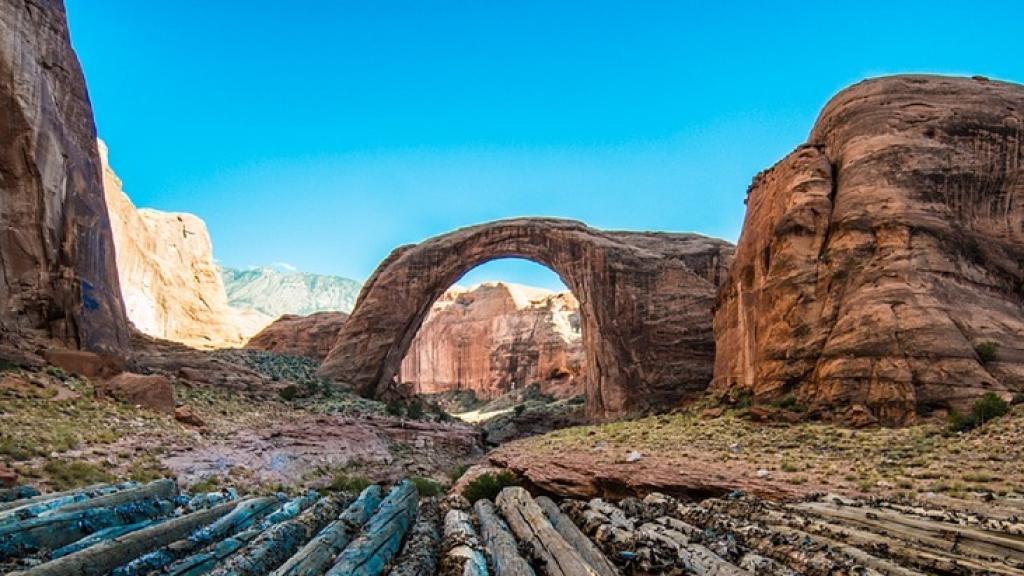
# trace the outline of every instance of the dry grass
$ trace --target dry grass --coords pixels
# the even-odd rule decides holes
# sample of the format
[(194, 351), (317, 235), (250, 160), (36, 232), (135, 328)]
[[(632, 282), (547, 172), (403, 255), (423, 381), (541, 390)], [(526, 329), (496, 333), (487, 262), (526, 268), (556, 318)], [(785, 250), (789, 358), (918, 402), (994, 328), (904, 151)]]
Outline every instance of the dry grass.
[(666, 458), (696, 466), (720, 466), (754, 475), (758, 470), (767, 470), (776, 481), (837, 492), (903, 495), (926, 492), (938, 492), (957, 497), (967, 492), (1024, 493), (1024, 456), (1020, 441), (1024, 436), (1024, 406), (1016, 406), (1008, 415), (964, 434), (946, 434), (944, 422), (933, 422), (906, 428), (853, 430), (822, 423), (783, 425), (756, 424), (729, 413), (714, 419), (703, 419), (694, 412), (599, 425), (564, 429), (517, 443), (519, 449), (549, 454), (577, 451), (593, 453), (595, 458), (636, 450), (651, 458)]

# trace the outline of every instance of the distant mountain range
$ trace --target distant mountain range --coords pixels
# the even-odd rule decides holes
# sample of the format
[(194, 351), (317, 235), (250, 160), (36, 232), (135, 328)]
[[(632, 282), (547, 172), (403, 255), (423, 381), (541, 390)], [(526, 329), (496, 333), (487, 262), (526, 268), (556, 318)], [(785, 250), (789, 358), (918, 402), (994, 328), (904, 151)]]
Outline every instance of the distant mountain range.
[(354, 306), (362, 283), (348, 278), (278, 269), (273, 267), (252, 268), (243, 270), (221, 267), (221, 273), (230, 306), (237, 308), (251, 308), (275, 318), (285, 314), (306, 315), (321, 311), (337, 311), (350, 312)]

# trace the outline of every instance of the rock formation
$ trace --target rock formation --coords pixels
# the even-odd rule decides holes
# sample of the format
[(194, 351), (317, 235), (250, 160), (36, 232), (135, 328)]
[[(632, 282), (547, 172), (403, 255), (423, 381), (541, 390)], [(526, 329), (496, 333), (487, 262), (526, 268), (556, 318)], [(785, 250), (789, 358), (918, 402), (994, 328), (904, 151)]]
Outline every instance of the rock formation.
[(542, 393), (561, 398), (583, 393), (584, 356), (579, 321), (579, 305), (570, 292), (556, 293), (540, 289), (502, 283), (487, 283), (470, 289), (452, 287), (436, 303), (414, 339), (401, 365), (399, 381), (414, 383), (415, 392), (428, 394), (456, 390), (473, 390), (478, 398), (489, 400), (515, 389), (538, 383)]
[(885, 425), (911, 423), (917, 414), (934, 408), (963, 407), (985, 392), (1024, 391), (1024, 318), (1021, 292), (1024, 280), (1024, 90), (1022, 86), (976, 78), (900, 76), (865, 81), (841, 92), (824, 108), (806, 144), (755, 178), (748, 192), (746, 218), (733, 267), (718, 296), (715, 324), (717, 346), (714, 387), (723, 392), (751, 391), (756, 402), (790, 395), (814, 411), (836, 415), (847, 408), (869, 414)]
[(128, 331), (116, 273), (113, 244), (103, 194), (100, 162), (95, 144), (96, 132), (84, 78), (70, 43), (64, 7), (59, 0), (9, 0), (0, 5), (0, 203), (0, 339), (19, 344), (29, 338), (58, 339), (66, 345), (108, 355), (125, 356)]
[(139, 330), (148, 335), (198, 347), (240, 346), (250, 336), (269, 323), (269, 317), (252, 310), (235, 309), (229, 306), (223, 282), (213, 258), (212, 243), (204, 222), (195, 215), (136, 208), (123, 190), (121, 182), (109, 165), (107, 147), (100, 141), (99, 146), (103, 167), (103, 182), (115, 245), (118, 274), (128, 317)]
[(284, 355), (301, 356), (322, 360), (326, 357), (336, 340), (339, 332), (348, 315), (342, 312), (319, 312), (308, 316), (288, 315), (281, 316), (246, 342), (246, 348), (268, 351)]
[(651, 408), (666, 408), (687, 395), (704, 389), (711, 377), (714, 349), (710, 312), (716, 288), (730, 261), (733, 247), (729, 243), (693, 234), (603, 232), (574, 221), (543, 218), (522, 218), (476, 225), (395, 250), (377, 269), (362, 290), (355, 309), (343, 327), (337, 343), (321, 367), (321, 376), (347, 383), (365, 395), (386, 396), (414, 337), (435, 301), (466, 271), (494, 258), (519, 257), (539, 262), (557, 272), (579, 301), (585, 360), (587, 412), (591, 418), (606, 418)]

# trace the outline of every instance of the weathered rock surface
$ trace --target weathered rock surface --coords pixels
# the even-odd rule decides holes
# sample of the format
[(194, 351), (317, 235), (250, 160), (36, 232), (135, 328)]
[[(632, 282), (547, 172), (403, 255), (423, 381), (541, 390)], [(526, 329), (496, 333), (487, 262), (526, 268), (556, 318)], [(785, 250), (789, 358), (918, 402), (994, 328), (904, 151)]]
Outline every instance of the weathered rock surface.
[(245, 347), (286, 355), (303, 356), (320, 360), (325, 358), (336, 341), (339, 332), (348, 315), (342, 312), (319, 312), (307, 316), (283, 315), (247, 341)]
[[(714, 387), (723, 392), (751, 391), (757, 400), (793, 395), (814, 411), (840, 415), (848, 407), (864, 417), (864, 408), (885, 425), (913, 422), (917, 413), (937, 407), (963, 407), (985, 391), (1024, 391), (1024, 312), (1021, 295), (1024, 273), (1024, 87), (985, 79), (899, 76), (865, 81), (841, 92), (826, 105), (806, 144), (755, 178), (748, 192), (746, 220), (729, 277), (720, 289), (715, 316), (717, 348)], [(986, 342), (996, 343), (995, 354), (982, 350)]]
[(110, 167), (106, 145), (99, 141), (105, 195), (113, 233), (120, 284), (129, 320), (141, 331), (151, 336), (200, 347), (237, 346), (270, 322), (270, 317), (253, 310), (238, 309), (229, 306), (224, 284), (213, 256), (212, 243), (204, 222), (195, 215), (136, 208), (123, 190), (122, 183)]
[(59, 0), (10, 0), (0, 5), (0, 196), (0, 339), (19, 342), (27, 338), (58, 339), (68, 346), (121, 357), (126, 356), (128, 331), (118, 283), (108, 217), (103, 198), (100, 163), (95, 144), (95, 125), (83, 75), (70, 43), (64, 7)]
[(730, 261), (733, 248), (729, 243), (692, 234), (602, 232), (575, 221), (541, 218), (521, 218), (473, 226), (394, 250), (369, 279), (335, 346), (321, 367), (321, 375), (349, 384), (365, 395), (386, 395), (416, 333), (436, 300), (465, 272), (491, 259), (518, 256), (546, 265), (559, 274), (579, 301), (585, 359), (587, 411), (591, 418), (605, 418), (653, 408), (667, 408), (684, 396), (704, 389), (710, 379), (714, 346), (710, 325), (713, 294)]
[(583, 393), (584, 357), (579, 317), (579, 304), (569, 292), (558, 293), (531, 287), (501, 283), (486, 283), (470, 289), (453, 287), (434, 303), (432, 310), (417, 333), (401, 366), (399, 381), (413, 383), (416, 393), (432, 394), (454, 390), (472, 390), (479, 399), (490, 400), (510, 391), (538, 383), (542, 394), (564, 398)]
[(175, 399), (173, 386), (168, 378), (162, 375), (146, 375), (124, 372), (99, 385), (96, 390), (102, 395), (110, 397), (129, 404), (142, 407), (169, 414), (173, 414), (175, 410)]

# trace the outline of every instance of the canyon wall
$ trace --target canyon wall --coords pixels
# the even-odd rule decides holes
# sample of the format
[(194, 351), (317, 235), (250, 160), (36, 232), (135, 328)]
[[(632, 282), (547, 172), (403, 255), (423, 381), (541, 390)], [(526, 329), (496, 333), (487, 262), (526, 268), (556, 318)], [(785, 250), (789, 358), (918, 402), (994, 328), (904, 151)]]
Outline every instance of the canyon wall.
[(109, 221), (104, 201), (95, 125), (82, 71), (71, 46), (64, 7), (59, 0), (8, 0), (0, 4), (0, 203), (0, 339), (4, 344), (25, 345), (28, 339), (56, 339), (64, 345), (119, 357), (127, 355), (128, 330), (119, 287)]
[(714, 388), (725, 394), (751, 393), (757, 402), (792, 396), (815, 413), (841, 417), (847, 409), (892, 426), (913, 422), (918, 414), (937, 408), (963, 408), (987, 390), (1006, 395), (1024, 390), (1024, 224), (1024, 87), (980, 78), (900, 76), (865, 81), (841, 92), (825, 106), (806, 143), (770, 169), (756, 176), (748, 192), (746, 218), (730, 274), (719, 290), (715, 314), (716, 351)]
[(556, 293), (540, 289), (504, 283), (485, 283), (471, 289), (452, 287), (437, 301), (415, 337), (401, 365), (398, 381), (413, 383), (416, 393), (435, 393), (453, 390), (473, 390), (480, 399), (491, 399), (515, 389), (538, 383), (542, 393), (562, 398), (584, 393), (583, 373), (585, 361), (580, 330), (579, 305), (570, 292)]
[(136, 208), (123, 190), (121, 181), (110, 167), (106, 146), (100, 141), (99, 146), (103, 167), (103, 185), (113, 233), (120, 284), (129, 320), (144, 334), (197, 347), (216, 347), (239, 346), (271, 321), (271, 317), (252, 310), (238, 309), (229, 306), (221, 275), (213, 258), (212, 243), (204, 222), (195, 215)]

